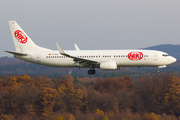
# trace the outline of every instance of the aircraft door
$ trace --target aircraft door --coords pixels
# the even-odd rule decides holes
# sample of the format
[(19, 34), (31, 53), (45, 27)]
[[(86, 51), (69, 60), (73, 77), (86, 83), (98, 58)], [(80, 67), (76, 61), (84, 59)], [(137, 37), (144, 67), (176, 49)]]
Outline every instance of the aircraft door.
[(154, 53), (154, 61), (157, 61), (158, 59), (158, 53)]
[(41, 62), (41, 55), (39, 54), (37, 54), (37, 62)]

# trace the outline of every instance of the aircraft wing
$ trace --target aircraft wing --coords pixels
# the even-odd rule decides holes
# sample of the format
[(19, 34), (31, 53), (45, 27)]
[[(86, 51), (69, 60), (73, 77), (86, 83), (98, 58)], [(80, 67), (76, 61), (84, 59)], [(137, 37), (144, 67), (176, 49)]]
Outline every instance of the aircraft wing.
[(88, 66), (93, 65), (97, 65), (102, 61), (89, 59), (81, 58), (67, 54), (66, 54), (58, 44), (57, 42), (56, 45), (58, 49), (60, 54), (70, 58), (74, 58), (73, 59), (75, 63), (75, 64), (79, 64), (79, 66)]

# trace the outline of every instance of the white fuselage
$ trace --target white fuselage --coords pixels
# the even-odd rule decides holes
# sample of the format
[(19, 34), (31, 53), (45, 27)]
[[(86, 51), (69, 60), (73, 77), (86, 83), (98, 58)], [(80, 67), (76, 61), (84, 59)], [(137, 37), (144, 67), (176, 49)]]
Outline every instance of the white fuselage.
[[(97, 60), (101, 62), (109, 61), (113, 61), (116, 62), (118, 68), (119, 67), (148, 67), (165, 66), (170, 64), (176, 61), (177, 60), (173, 57), (164, 52), (153, 50), (82, 50), (78, 51), (74, 50), (69, 50), (64, 52), (66, 52), (66, 53), (79, 58), (94, 60)], [(48, 51), (42, 52), (39, 51), (30, 53), (32, 52), (27, 53), (27, 56), (25, 56), (15, 55), (15, 57), (26, 61), (34, 63), (48, 66), (59, 67), (81, 67), (80, 65), (75, 63), (72, 58), (67, 57), (60, 54), (59, 51)], [(140, 52), (142, 53), (141, 57), (139, 54), (139, 56), (135, 54), (130, 55), (131, 52), (136, 53)], [(84, 67), (90, 67), (88, 66), (81, 66)]]
[(102, 70), (117, 70), (121, 68), (119, 67), (156, 67), (160, 68), (165, 67), (170, 64), (175, 62), (177, 60), (173, 57), (168, 55), (167, 53), (159, 51), (153, 50), (80, 50), (76, 44), (75, 45), (76, 50), (69, 50), (65, 51), (60, 47), (58, 43), (56, 43), (56, 44), (58, 51), (54, 51), (46, 48), (41, 47), (35, 44), (31, 39), (25, 32), (17, 23), (16, 21), (9, 21), (9, 24), (16, 51), (4, 51), (14, 55), (15, 57), (21, 59), (25, 61), (43, 65), (57, 67), (80, 67), (89, 68), (91, 69), (87, 71), (89, 75), (94, 74), (96, 73), (95, 68), (99, 68)]

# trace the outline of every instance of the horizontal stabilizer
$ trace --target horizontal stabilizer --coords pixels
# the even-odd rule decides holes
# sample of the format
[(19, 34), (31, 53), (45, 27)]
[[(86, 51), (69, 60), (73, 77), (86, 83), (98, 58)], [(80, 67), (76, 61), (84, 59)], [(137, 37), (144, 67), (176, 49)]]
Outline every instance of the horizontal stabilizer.
[(5, 51), (5, 52), (16, 55), (27, 56), (27, 54), (20, 53), (16, 52), (9, 51)]

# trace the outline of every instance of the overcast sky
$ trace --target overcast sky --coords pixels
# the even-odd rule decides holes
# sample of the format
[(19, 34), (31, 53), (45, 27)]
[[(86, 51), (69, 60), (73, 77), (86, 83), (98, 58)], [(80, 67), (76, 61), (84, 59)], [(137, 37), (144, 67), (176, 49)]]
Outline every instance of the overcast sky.
[(84, 50), (87, 49), (130, 49), (143, 48), (156, 45), (163, 44), (180, 44), (180, 0), (1, 0), (0, 5), (0, 52), (0, 56), (11, 56), (7, 53), (3, 52), (5, 50), (9, 50), (14, 51), (15, 49), (8, 23), (11, 20), (15, 20), (23, 29), (37, 45), (48, 48), (56, 50), (57, 49), (55, 43), (59, 43), (60, 46), (65, 50), (71, 50), (75, 49), (73, 44), (76, 43), (79, 47), (79, 48)]

